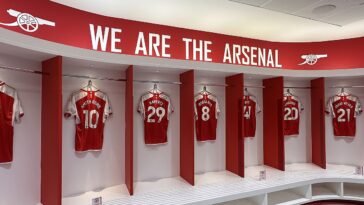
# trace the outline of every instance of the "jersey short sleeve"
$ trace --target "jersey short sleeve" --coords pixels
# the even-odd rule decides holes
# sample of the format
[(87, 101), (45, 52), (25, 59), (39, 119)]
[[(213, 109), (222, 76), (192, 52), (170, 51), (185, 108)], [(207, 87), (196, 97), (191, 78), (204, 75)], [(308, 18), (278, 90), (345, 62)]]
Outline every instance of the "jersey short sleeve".
[(142, 115), (143, 119), (145, 118), (145, 110), (144, 101), (148, 98), (144, 96), (148, 95), (146, 94), (142, 96), (141, 95), (138, 106), (137, 111), (138, 112)]
[(166, 98), (168, 102), (168, 115), (167, 116), (169, 120), (169, 116), (174, 112), (174, 108), (172, 102), (171, 104), (171, 100), (169, 96), (166, 96)]
[(65, 114), (66, 117), (77, 116), (77, 109), (75, 100), (75, 96), (73, 93), (70, 97), (66, 107)]
[(216, 97), (215, 96), (216, 109), (215, 110), (216, 114), (215, 112), (216, 119), (217, 119), (220, 113), (220, 108), (219, 103)]
[(21, 103), (18, 96), (17, 92), (15, 92), (14, 101), (13, 107), (14, 113), (14, 121), (16, 122), (20, 122), (20, 118), (24, 115), (23, 109), (21, 105)]
[(104, 119), (103, 121), (105, 122), (107, 118), (111, 116), (112, 115), (112, 111), (110, 101), (107, 95), (104, 95), (105, 104), (104, 111)]
[(299, 109), (299, 110), (301, 113), (304, 109), (304, 107), (302, 103), (298, 98), (297, 100), (299, 104), (298, 103)]
[(354, 117), (356, 117), (356, 116), (361, 114), (362, 112), (362, 107), (360, 102), (358, 98), (356, 96), (356, 100), (355, 113)]
[(333, 97), (331, 97), (328, 101), (327, 103), (325, 112), (328, 114), (331, 114), (334, 118), (335, 116), (335, 114), (333, 108)]
[(255, 102), (255, 110), (256, 108), (255, 112), (258, 113), (260, 113), (262, 111), (260, 106), (257, 101), (256, 97), (252, 96), (248, 96)]

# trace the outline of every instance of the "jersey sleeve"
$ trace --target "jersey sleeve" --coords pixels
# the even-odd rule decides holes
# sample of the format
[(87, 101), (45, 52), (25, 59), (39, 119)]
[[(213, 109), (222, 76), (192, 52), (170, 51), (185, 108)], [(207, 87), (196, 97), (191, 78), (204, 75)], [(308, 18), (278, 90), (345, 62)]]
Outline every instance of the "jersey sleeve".
[(197, 121), (198, 117), (197, 106), (197, 97), (195, 97), (194, 100), (194, 110), (195, 118)]
[(140, 99), (137, 111), (142, 115), (143, 119), (145, 118), (145, 111), (144, 102), (144, 98), (143, 95)]
[(262, 111), (260, 106), (257, 101), (255, 97), (253, 98), (255, 99), (253, 99), (255, 103), (255, 108), (256, 108), (255, 112), (258, 113), (260, 113)]
[(325, 112), (328, 114), (331, 114), (334, 118), (335, 116), (335, 115), (333, 107), (333, 100), (334, 99), (330, 98), (327, 103)]
[(20, 122), (20, 118), (24, 115), (23, 109), (17, 93), (15, 93), (14, 100), (14, 108), (13, 108), (15, 116), (14, 114), (14, 121), (16, 122)]
[(215, 114), (216, 118), (217, 119), (220, 113), (220, 108), (219, 103), (217, 99), (218, 98), (214, 98), (216, 99), (216, 110), (215, 108), (216, 114), (215, 112), (216, 116)]
[(174, 108), (170, 98), (169, 97), (168, 95), (168, 103), (169, 101), (168, 106), (168, 116), (174, 112)]
[(67, 118), (73, 116), (77, 116), (77, 109), (75, 100), (75, 96), (73, 95), (72, 94), (67, 104), (66, 109), (64, 115)]
[(302, 112), (304, 109), (304, 107), (301, 101), (299, 100), (298, 99), (299, 105), (298, 103), (299, 107), (299, 111)]
[(105, 95), (104, 100), (105, 100), (104, 113), (104, 123), (105, 121), (105, 120), (111, 116), (113, 114), (110, 101), (107, 95)]
[(362, 109), (360, 100), (357, 98), (356, 99), (355, 114), (355, 116), (360, 115), (362, 113)]

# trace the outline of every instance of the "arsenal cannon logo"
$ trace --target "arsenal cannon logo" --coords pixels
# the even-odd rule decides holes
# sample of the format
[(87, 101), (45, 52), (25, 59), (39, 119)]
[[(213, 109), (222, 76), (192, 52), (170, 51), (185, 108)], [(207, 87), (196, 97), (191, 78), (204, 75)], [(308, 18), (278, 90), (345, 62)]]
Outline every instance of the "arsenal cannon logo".
[(15, 27), (13, 26), (18, 26), (23, 30), (27, 32), (33, 32), (37, 31), (40, 25), (45, 25), (54, 27), (55, 26), (55, 22), (50, 21), (36, 17), (28, 13), (23, 13), (12, 9), (8, 9), (7, 11), (9, 15), (15, 17), (16, 19), (16, 21), (12, 23), (1, 23), (0, 21), (0, 25), (9, 26)]

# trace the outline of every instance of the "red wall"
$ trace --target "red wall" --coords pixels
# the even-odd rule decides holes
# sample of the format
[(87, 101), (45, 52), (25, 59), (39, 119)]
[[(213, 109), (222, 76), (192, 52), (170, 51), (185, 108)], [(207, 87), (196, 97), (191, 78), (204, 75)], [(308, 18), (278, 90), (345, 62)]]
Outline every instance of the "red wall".
[(244, 178), (244, 140), (241, 136), (242, 129), (243, 129), (241, 121), (242, 116), (240, 112), (240, 102), (243, 98), (244, 74), (240, 74), (232, 76), (226, 78), (226, 84), (228, 85), (226, 88), (226, 170), (230, 171)]
[(279, 77), (275, 78), (263, 80), (263, 84), (265, 87), (263, 91), (263, 124), (264, 158), (264, 164), (280, 170), (284, 171), (285, 167), (284, 151), (283, 120), (283, 88), (284, 84), (283, 77)]
[(323, 168), (326, 168), (326, 158), (325, 135), (325, 82), (324, 78), (320, 78), (311, 81), (311, 126), (312, 132), (311, 130), (312, 140), (312, 162), (317, 165)]
[(134, 114), (133, 105), (133, 66), (130, 66), (126, 71), (126, 85), (125, 90), (126, 88), (125, 105), (125, 182), (127, 187), (130, 194), (133, 195), (133, 112)]
[(180, 176), (193, 186), (194, 184), (194, 123), (194, 71), (193, 70), (180, 74), (180, 80), (182, 84), (180, 87)]
[(62, 57), (56, 57), (43, 62), (42, 63), (42, 71), (45, 73), (42, 78), (42, 99), (41, 128), (41, 203), (44, 205), (61, 205), (62, 195)]

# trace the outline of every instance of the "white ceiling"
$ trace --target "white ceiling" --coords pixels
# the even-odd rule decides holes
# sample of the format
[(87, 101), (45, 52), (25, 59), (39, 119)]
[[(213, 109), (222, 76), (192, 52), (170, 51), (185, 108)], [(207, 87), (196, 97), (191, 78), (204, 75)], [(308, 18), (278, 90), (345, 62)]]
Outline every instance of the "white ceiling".
[[(53, 0), (53, 1), (79, 9), (103, 15), (160, 24), (193, 29), (238, 36), (274, 41), (298, 41), (302, 42), (311, 41), (318, 41), (340, 39), (364, 36), (364, 5), (360, 5), (364, 0), (248, 0), (236, 0), (253, 5), (242, 4), (228, 0), (101, 0)], [(322, 15), (325, 10), (330, 10), (331, 6), (318, 9), (322, 14), (313, 14), (313, 9), (321, 5), (335, 5), (337, 8)], [(314, 18), (318, 20), (342, 25), (344, 26), (338, 26), (308, 19), (306, 18)], [(304, 18), (293, 15), (306, 16)]]

